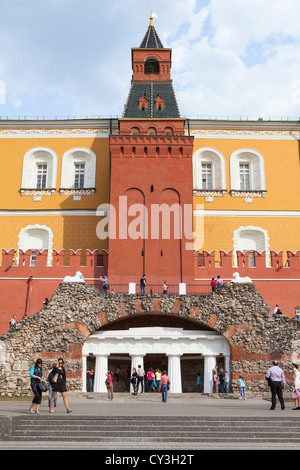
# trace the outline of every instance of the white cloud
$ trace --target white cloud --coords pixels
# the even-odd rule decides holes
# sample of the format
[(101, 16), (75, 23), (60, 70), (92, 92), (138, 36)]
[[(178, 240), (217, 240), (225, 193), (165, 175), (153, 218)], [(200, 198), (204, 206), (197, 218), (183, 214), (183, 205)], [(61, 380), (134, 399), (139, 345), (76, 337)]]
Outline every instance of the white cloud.
[(0, 8), (0, 79), (6, 83), (6, 102), (0, 105), (0, 115), (19, 113), (25, 115), (121, 115), (129, 91), (131, 76), (131, 47), (138, 47), (147, 29), (151, 9), (157, 13), (159, 18), (154, 20), (156, 29), (165, 47), (172, 47), (172, 76), (181, 114), (189, 116), (244, 116), (248, 115), (299, 116), (299, 90), (295, 84), (300, 80), (300, 11), (297, 0), (153, 0), (150, 6), (148, 0), (115, 0), (109, 3), (104, 0), (74, 0), (14, 1), (2, 0)]

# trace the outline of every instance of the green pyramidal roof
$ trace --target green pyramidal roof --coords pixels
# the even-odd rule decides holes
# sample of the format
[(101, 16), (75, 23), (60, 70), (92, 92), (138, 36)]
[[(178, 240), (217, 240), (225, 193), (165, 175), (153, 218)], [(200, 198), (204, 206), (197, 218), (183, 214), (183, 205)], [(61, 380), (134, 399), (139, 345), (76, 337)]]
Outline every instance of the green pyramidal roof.
[(164, 48), (162, 43), (151, 21), (146, 33), (141, 43), (140, 48), (147, 48), (151, 49), (155, 48), (160, 49)]

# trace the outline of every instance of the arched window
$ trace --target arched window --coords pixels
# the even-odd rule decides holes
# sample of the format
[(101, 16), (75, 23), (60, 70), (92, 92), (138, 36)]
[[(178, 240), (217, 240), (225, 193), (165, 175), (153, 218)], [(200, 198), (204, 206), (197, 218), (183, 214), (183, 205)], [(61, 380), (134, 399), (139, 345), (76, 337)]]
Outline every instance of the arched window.
[(258, 151), (251, 149), (240, 149), (232, 154), (230, 158), (230, 165), (231, 187), (231, 191), (252, 191), (265, 192), (266, 189), (265, 184), (265, 179), (264, 160), (262, 155)]
[(147, 58), (145, 62), (145, 74), (159, 74), (159, 61), (155, 58)]
[(133, 135), (138, 135), (140, 134), (139, 129), (138, 127), (132, 127), (131, 130), (130, 134)]
[(56, 188), (57, 160), (57, 156), (55, 152), (48, 148), (42, 147), (37, 147), (30, 150), (24, 155), (23, 162), (21, 189), (36, 189), (43, 190)]
[(169, 136), (173, 135), (173, 129), (170, 127), (166, 127), (164, 130), (164, 135), (169, 135)]
[(197, 150), (193, 156), (193, 187), (195, 190), (210, 191), (217, 191), (226, 190), (226, 184), (225, 161), (224, 156), (218, 151), (212, 148), (207, 147)]
[(269, 267), (270, 265), (270, 259), (269, 238), (267, 230), (254, 226), (243, 226), (234, 231), (233, 240), (234, 261), (234, 265), (237, 266), (237, 251), (245, 252), (249, 252), (249, 266), (254, 268), (254, 261), (253, 252), (256, 251), (260, 253), (266, 251), (266, 266)]
[(96, 155), (90, 149), (84, 148), (75, 148), (66, 152), (63, 156), (62, 162), (61, 185), (61, 189), (79, 189), (95, 188), (96, 159)]
[(156, 135), (156, 129), (153, 127), (149, 127), (147, 133), (147, 135)]
[(21, 229), (19, 236), (18, 249), (24, 251), (31, 250), (31, 254), (30, 265), (35, 267), (36, 252), (39, 251), (48, 250), (47, 265), (51, 265), (52, 256), (53, 236), (52, 232), (50, 228), (44, 225), (29, 225), (26, 227)]

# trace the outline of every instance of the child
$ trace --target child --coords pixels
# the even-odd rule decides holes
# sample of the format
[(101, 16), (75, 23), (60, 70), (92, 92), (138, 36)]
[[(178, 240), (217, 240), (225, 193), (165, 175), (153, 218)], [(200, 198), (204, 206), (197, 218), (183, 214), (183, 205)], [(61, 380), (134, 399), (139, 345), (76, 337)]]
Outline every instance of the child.
[(217, 372), (216, 370), (214, 371), (213, 380), (215, 392), (215, 398), (220, 398), (218, 394), (219, 390), (219, 377)]
[(195, 391), (197, 394), (197, 390), (199, 392), (201, 392), (201, 377), (199, 372), (197, 376), (196, 385)]
[(229, 393), (229, 378), (228, 373), (229, 372), (225, 371), (224, 381), (225, 393)]
[(240, 388), (240, 392), (241, 396), (240, 399), (246, 400), (246, 388), (245, 381), (241, 375), (239, 377), (238, 384)]

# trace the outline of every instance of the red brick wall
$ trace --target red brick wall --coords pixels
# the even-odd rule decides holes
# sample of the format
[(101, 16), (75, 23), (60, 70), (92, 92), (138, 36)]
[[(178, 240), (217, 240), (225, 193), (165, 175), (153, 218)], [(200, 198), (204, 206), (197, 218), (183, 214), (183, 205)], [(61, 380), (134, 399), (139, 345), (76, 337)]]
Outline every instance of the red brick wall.
[(52, 266), (46, 266), (48, 250), (37, 252), (36, 259), (36, 266), (30, 267), (30, 250), (24, 253), (20, 250), (18, 266), (15, 263), (16, 251), (12, 249), (8, 252), (2, 249), (2, 264), (0, 267), (0, 336), (9, 329), (9, 322), (14, 314), (17, 321), (38, 312), (43, 306), (43, 302), (46, 298), (50, 299), (60, 283), (62, 282), (65, 276), (74, 276), (78, 270), (83, 274), (86, 283), (94, 285), (96, 287), (101, 288), (102, 284), (98, 278), (107, 273), (107, 263), (108, 259), (107, 252), (103, 251), (102, 261), (103, 266), (98, 266), (99, 255), (98, 250), (91, 252), (87, 249), (85, 253), (86, 261), (84, 266), (81, 265), (82, 255), (83, 254), (81, 250), (76, 251), (70, 250), (68, 263), (65, 262), (65, 249), (58, 252), (54, 250), (52, 256)]
[(245, 253), (237, 252), (237, 267), (233, 267), (233, 254), (231, 250), (227, 253), (220, 251), (220, 263), (215, 261), (216, 255), (215, 250), (210, 253), (203, 251), (203, 262), (204, 266), (198, 267), (198, 252), (194, 253), (194, 269), (196, 284), (204, 284), (209, 283), (212, 277), (216, 278), (219, 275), (226, 282), (230, 282), (233, 278), (233, 273), (238, 272), (241, 277), (249, 277), (256, 286), (260, 294), (268, 304), (273, 311), (277, 303), (279, 305), (283, 313), (291, 318), (294, 318), (294, 309), (296, 305), (300, 304), (300, 250), (295, 253), (287, 251), (288, 261), (287, 265), (283, 265), (283, 251), (278, 252), (270, 251), (271, 266), (266, 268), (266, 252), (260, 253), (254, 251), (255, 261), (255, 267), (249, 267), (249, 253)]

